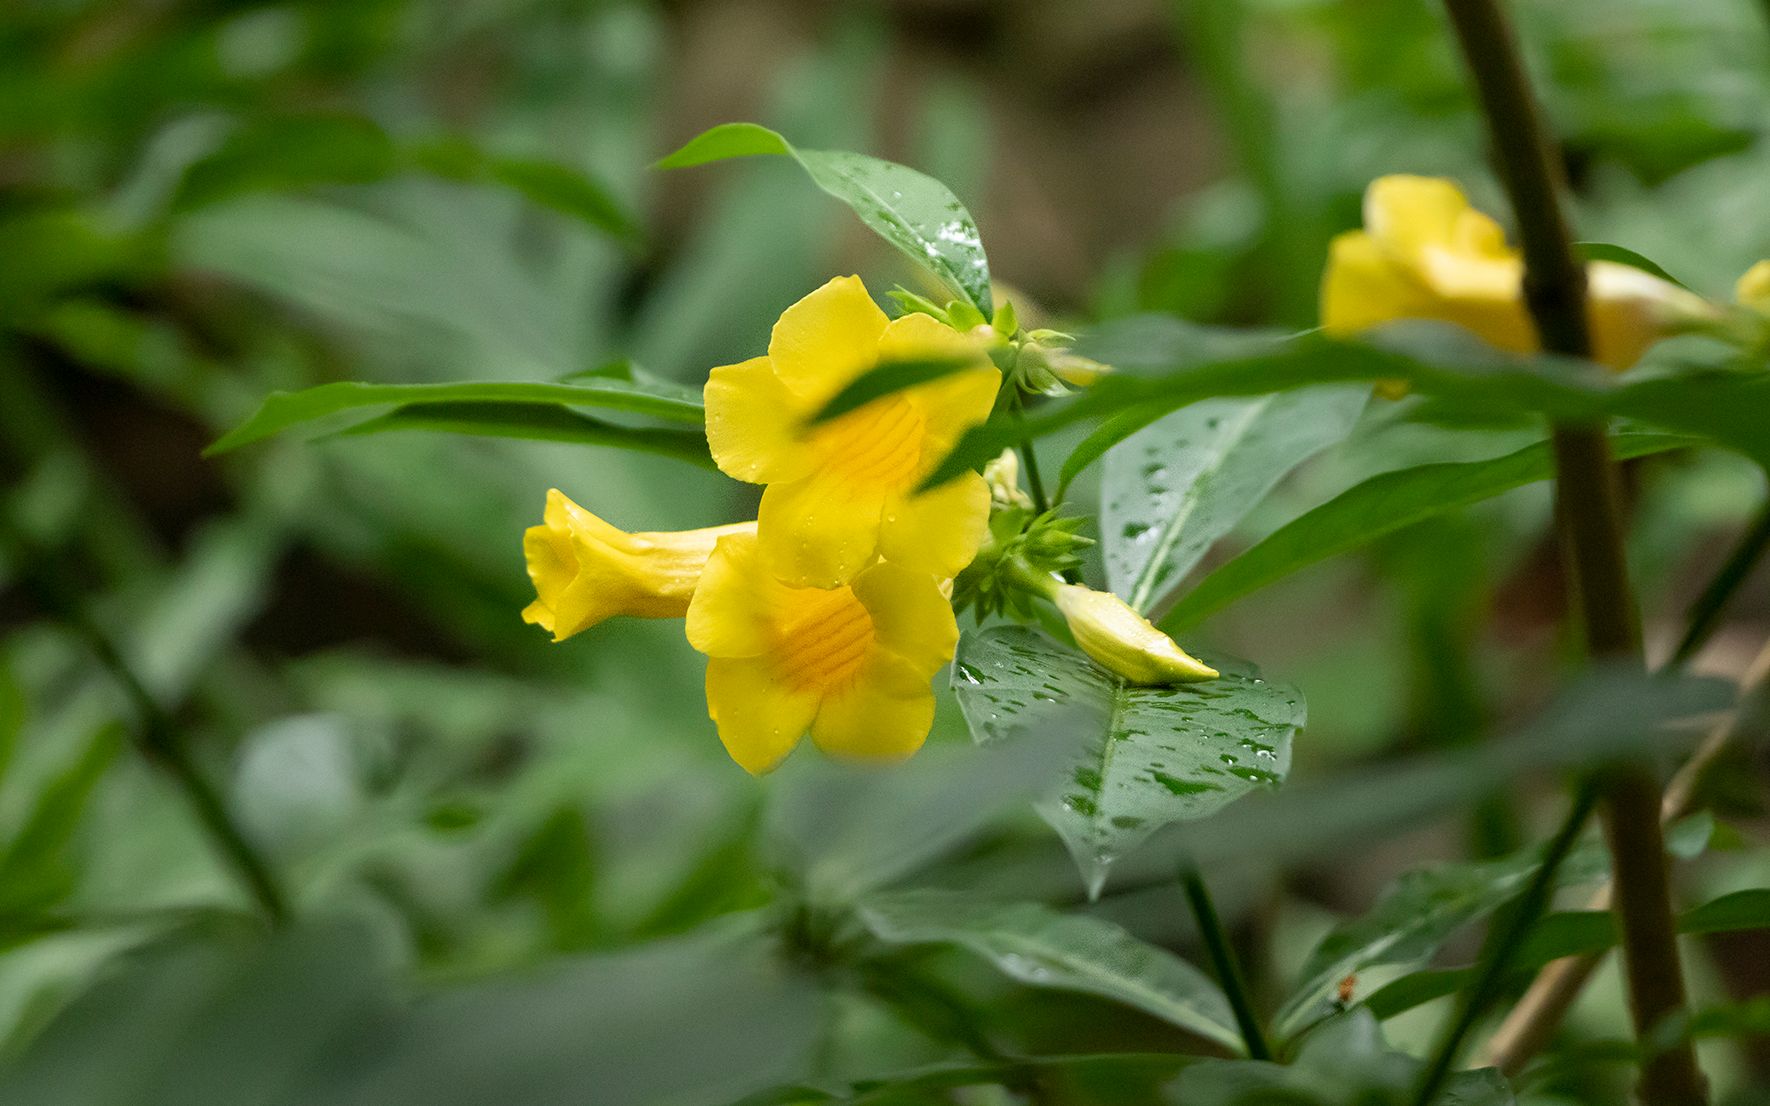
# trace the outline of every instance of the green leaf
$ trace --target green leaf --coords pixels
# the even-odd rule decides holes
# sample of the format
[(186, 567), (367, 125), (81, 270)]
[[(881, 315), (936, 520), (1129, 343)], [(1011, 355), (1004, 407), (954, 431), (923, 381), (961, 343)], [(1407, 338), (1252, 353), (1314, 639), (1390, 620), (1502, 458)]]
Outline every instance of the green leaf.
[(398, 165), (394, 143), (379, 125), (364, 117), (336, 113), (261, 118), (232, 132), (213, 153), (189, 167), (172, 200), (173, 210), (188, 210), (251, 192), (297, 189), (316, 185), (362, 183), (381, 179), (393, 173)]
[[(1367, 1010), (1355, 1009), (1332, 1019), (1306, 1038), (1291, 1064), (1241, 1060), (1205, 1060), (1182, 1071), (1166, 1100), (1178, 1106), (1251, 1106), (1255, 1103), (1291, 1106), (1364, 1106), (1368, 1104), (1411, 1102), (1423, 1065), (1414, 1057), (1392, 1050), (1384, 1039), (1379, 1023)], [(1432, 1101), (1432, 1106), (1511, 1106), (1517, 1101), (1501, 1075), (1492, 1068), (1456, 1072)]]
[(508, 187), (536, 205), (560, 212), (606, 233), (633, 248), (643, 244), (644, 234), (637, 221), (602, 183), (574, 167), (544, 159), (497, 156), (484, 151), (465, 138), (450, 137), (410, 146), (404, 153), (417, 166), (444, 178), (468, 182), (486, 181)]
[(417, 384), (381, 384), (350, 382), (326, 384), (296, 392), (273, 392), (250, 418), (207, 448), (205, 455), (221, 454), (297, 426), (330, 416), (367, 409), (435, 404), (513, 404), (598, 408), (686, 423), (700, 423), (704, 416), (700, 402), (677, 393), (617, 379), (588, 379), (573, 383), (513, 382), (480, 382)]
[(121, 732), (115, 725), (105, 725), (95, 733), (82, 753), (54, 776), (40, 792), (25, 819), (0, 853), (0, 914), (44, 909), (56, 904), (75, 889), (77, 878), (69, 851), (97, 785), (123, 745)]
[(1073, 758), (1059, 793), (1040, 805), (1040, 812), (1065, 840), (1093, 896), (1098, 894), (1114, 861), (1166, 824), (1209, 816), (1248, 792), (1281, 784), (1289, 768), (1291, 739), (1304, 723), (1304, 699), (1295, 689), (1266, 682), (1251, 665), (1227, 659), (1203, 658), (1223, 674), (1218, 680), (1166, 687), (1129, 687), (1081, 654), (1026, 627), (998, 626), (967, 636), (960, 644), (952, 683), (975, 740), (981, 743), (1066, 736)]
[(988, 266), (975, 223), (969, 213), (948, 188), (935, 179), (901, 165), (852, 152), (799, 149), (781, 135), (754, 123), (728, 123), (709, 129), (657, 163), (659, 168), (684, 168), (737, 157), (774, 155), (794, 158), (821, 189), (848, 204), (867, 225), (910, 258), (933, 271), (954, 293), (961, 294), (987, 318), (993, 315)]
[(1172, 351), (1172, 361), (1147, 371), (1113, 373), (1067, 402), (1054, 404), (1021, 422), (998, 418), (970, 430), (925, 483), (934, 486), (977, 466), (1025, 437), (1039, 438), (1075, 423), (1133, 412), (1148, 421), (1189, 404), (1216, 397), (1259, 395), (1325, 383), (1390, 380), (1406, 383), (1416, 394), (1447, 400), (1435, 409), (1458, 422), (1479, 418), (1542, 416), (1564, 422), (1588, 422), (1615, 417), (1634, 419), (1661, 430), (1700, 437), (1770, 466), (1770, 436), (1761, 431), (1770, 418), (1770, 375), (1696, 367), (1677, 376), (1622, 379), (1586, 364), (1548, 356), (1520, 359), (1489, 350), (1455, 328), (1420, 322), (1393, 324), (1366, 341), (1341, 340), (1314, 333), (1214, 360), (1200, 361), (1185, 351), (1220, 339), (1198, 338), (1199, 329), (1168, 319), (1166, 327), (1144, 327), (1143, 340), (1155, 347), (1147, 359)]
[(1219, 987), (1197, 968), (1161, 948), (1143, 942), (1112, 922), (1083, 915), (1066, 915), (1034, 903), (987, 903), (968, 893), (923, 890), (869, 897), (860, 904), (859, 918), (878, 939), (895, 944), (950, 943), (981, 955), (1010, 978), (1034, 986), (1087, 993), (1137, 1008), (1238, 1052), (1243, 1046), (1229, 1006)]
[(1677, 286), (1688, 290), (1688, 286), (1674, 277), (1655, 262), (1638, 252), (1616, 244), (1594, 241), (1575, 242), (1576, 248), (1584, 260), (1590, 262), (1601, 261), (1612, 262), (1643, 271)]
[[(1491, 460), (1431, 464), (1379, 474), (1300, 516), (1211, 572), (1162, 617), (1162, 627), (1171, 632), (1191, 626), (1236, 600), (1315, 563), (1362, 546), (1422, 520), (1475, 503), (1554, 475), (1550, 443), (1542, 442)], [(1692, 439), (1654, 434), (1623, 433), (1612, 437), (1616, 456), (1627, 459), (1691, 445)]]
[(731, 1106), (804, 1106), (809, 1103), (840, 1102), (847, 1106), (901, 1106), (931, 1100), (903, 1097), (907, 1094), (993, 1085), (1015, 1087), (1024, 1085), (1029, 1074), (1040, 1076), (1041, 1085), (1052, 1079), (1071, 1081), (1095, 1080), (1122, 1093), (1136, 1093), (1132, 1088), (1148, 1085), (1150, 1094), (1197, 1058), (1170, 1052), (1112, 1052), (1102, 1053), (1039, 1055), (996, 1060), (941, 1063), (874, 1076), (856, 1082), (839, 1094), (798, 1083), (772, 1087), (735, 1101)]
[(401, 407), (388, 413), (344, 429), (331, 436), (354, 436), (413, 430), (614, 447), (663, 455), (712, 469), (713, 465), (704, 435), (695, 432), (660, 428), (633, 428), (606, 423), (560, 407), (534, 404), (474, 403), (443, 403)]
[[(1572, 911), (1549, 914), (1538, 923), (1517, 956), (1514, 973), (1526, 977), (1559, 958), (1603, 953), (1615, 947), (1619, 939), (1613, 915), (1604, 911)], [(1770, 928), (1770, 889), (1751, 889), (1729, 894), (1689, 910), (1679, 918), (1678, 931), (1690, 935)], [(1383, 986), (1363, 1002), (1380, 1018), (1387, 1019), (1434, 999), (1455, 993), (1474, 980), (1474, 968), (1460, 967), (1412, 972)]]
[(851, 412), (879, 398), (948, 376), (958, 371), (979, 365), (976, 359), (929, 358), (883, 362), (854, 380), (835, 395), (808, 421), (812, 424), (821, 423)]
[[(1493, 861), (1434, 865), (1404, 873), (1365, 915), (1338, 925), (1314, 949), (1302, 970), (1303, 982), (1277, 1014), (1273, 1027), (1280, 1036), (1290, 1037), (1331, 1012), (1337, 989), (1341, 980), (1379, 966), (1424, 964), (1446, 940), (1472, 922), (1493, 912), (1523, 890), (1540, 863), (1539, 850), (1532, 849)], [(1568, 883), (1602, 875), (1603, 853), (1591, 849), (1569, 859), (1561, 874)]]
[(1697, 907), (1685, 914), (1680, 921), (1680, 932), (1698, 934), (1770, 928), (1770, 889), (1750, 889), (1728, 894)]
[(1109, 586), (1140, 611), (1147, 611), (1168, 585), (1185, 577), (1217, 540), (1225, 535), (1293, 468), (1347, 434), (1363, 409), (1370, 390), (1356, 385), (1256, 397), (1207, 400), (1174, 413), (1116, 446), (1107, 455), (1102, 491), (1101, 529)]
[(29, 705), (23, 689), (14, 672), (13, 667), (4, 655), (0, 655), (0, 781), (5, 778), (25, 722)]

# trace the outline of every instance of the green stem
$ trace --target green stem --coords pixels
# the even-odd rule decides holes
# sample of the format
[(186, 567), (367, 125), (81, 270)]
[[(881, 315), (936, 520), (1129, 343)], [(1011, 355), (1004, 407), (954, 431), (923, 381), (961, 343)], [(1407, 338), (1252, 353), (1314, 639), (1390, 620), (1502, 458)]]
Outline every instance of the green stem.
[(55, 568), (53, 562), (4, 512), (0, 512), (0, 539), (12, 549), (19, 578), (46, 609), (82, 639), (93, 656), (118, 684), (137, 715), (137, 744), (147, 758), (167, 770), (178, 785), (202, 826), (272, 924), (282, 924), (289, 916), (286, 897), (268, 865), (233, 822), (222, 799), (192, 759), (171, 716), (141, 680), (120, 649), (87, 612), (76, 593)]
[(1501, 924), (1495, 929), (1479, 962), (1475, 982), (1463, 993), (1457, 1012), (1445, 1028), (1413, 1098), (1417, 1106), (1429, 1106), (1447, 1081), (1460, 1055), (1468, 1034), (1500, 994), (1504, 981), (1528, 935), (1547, 907), (1554, 888), (1556, 875), (1591, 814), (1597, 794), (1594, 782), (1588, 781), (1578, 788), (1574, 801), (1531, 880)]
[(1740, 586), (1762, 558), (1770, 542), (1770, 502), (1767, 502), (1731, 551), (1727, 559), (1691, 606), (1687, 619), (1687, 628), (1666, 666), (1672, 669), (1682, 668), (1705, 645), (1721, 622), (1721, 616)]
[[(1498, 0), (1444, 0), (1486, 118), (1496, 167), (1516, 215), (1525, 266), (1522, 292), (1544, 350), (1587, 359), (1592, 349), (1586, 314), (1585, 274), (1561, 206), (1558, 162), (1521, 60), (1516, 36)], [(1651, 763), (1629, 762), (1604, 769), (1604, 826), (1615, 869), (1615, 908), (1621, 934), (1631, 1011), (1637, 1040), (1645, 1042), (1658, 1023), (1683, 1011), (1685, 995), (1669, 891), (1669, 868), (1658, 818), (1659, 783)], [(1589, 652), (1643, 664), (1633, 595), (1629, 584), (1614, 468), (1602, 425), (1556, 426), (1554, 433), (1558, 517)], [(1706, 1101), (1706, 1088), (1688, 1044), (1653, 1055), (1642, 1063), (1641, 1098), (1657, 1106), (1693, 1106)]]
[(1201, 874), (1195, 865), (1188, 863), (1181, 872), (1182, 886), (1211, 960), (1219, 983), (1227, 996), (1250, 1057), (1257, 1060), (1271, 1060), (1273, 1054), (1253, 1008), (1243, 975)]

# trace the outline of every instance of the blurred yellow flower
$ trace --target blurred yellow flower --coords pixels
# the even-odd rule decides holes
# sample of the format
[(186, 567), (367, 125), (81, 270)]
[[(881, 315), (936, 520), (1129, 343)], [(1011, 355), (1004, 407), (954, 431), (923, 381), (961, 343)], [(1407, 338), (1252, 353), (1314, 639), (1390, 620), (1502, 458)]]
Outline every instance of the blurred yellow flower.
[(737, 534), (720, 539), (687, 611), (686, 633), (691, 645), (709, 657), (705, 687), (709, 712), (732, 759), (752, 774), (768, 773), (788, 755), (808, 728), (819, 748), (844, 757), (893, 761), (907, 757), (920, 748), (932, 724), (935, 703), (929, 679), (952, 658), (959, 633), (949, 604), (935, 577), (882, 560), (856, 574), (851, 585), (827, 589), (793, 587), (778, 580), (765, 564), (758, 534)]
[(1159, 685), (1217, 679), (1220, 673), (1186, 653), (1170, 638), (1115, 595), (1074, 584), (1060, 584), (1053, 589), (1051, 598), (1065, 619), (1081, 650), (1103, 667), (1136, 685)]
[[(1001, 381), (981, 342), (919, 312), (888, 321), (857, 277), (835, 278), (787, 309), (774, 327), (767, 356), (713, 369), (705, 389), (708, 440), (720, 469), (739, 480), (767, 484), (760, 507), (760, 543), (771, 570), (788, 584), (830, 588), (847, 582), (880, 555), (905, 568), (943, 578), (953, 576), (972, 559), (985, 534), (990, 496), (982, 478), (973, 472), (919, 496), (914, 490), (966, 429), (988, 417)], [(976, 367), (880, 399), (822, 425), (806, 426), (806, 420), (847, 384), (883, 361), (948, 357), (976, 360)]]
[(1770, 260), (1761, 260), (1748, 269), (1739, 279), (1735, 287), (1735, 297), (1741, 305), (1764, 314), (1770, 314)]
[[(1364, 203), (1364, 229), (1340, 234), (1332, 243), (1321, 295), (1321, 323), (1329, 334), (1350, 335), (1385, 322), (1411, 318), (1440, 320), (1462, 326), (1498, 348), (1521, 354), (1538, 349), (1535, 331), (1522, 298), (1523, 262), (1495, 221), (1473, 208), (1457, 185), (1445, 179), (1398, 175), (1379, 178), (1368, 187)], [(1595, 361), (1614, 369), (1627, 369), (1676, 322), (1712, 315), (1709, 306), (1693, 293), (1636, 268), (1599, 260), (1588, 265), (1588, 302)]]
[(539, 597), (521, 612), (526, 623), (539, 625), (560, 642), (616, 614), (646, 617), (682, 617), (718, 539), (733, 534), (754, 535), (756, 522), (677, 532), (628, 533), (618, 529), (554, 489), (548, 492), (543, 524), (524, 531), (524, 550), (528, 571)]

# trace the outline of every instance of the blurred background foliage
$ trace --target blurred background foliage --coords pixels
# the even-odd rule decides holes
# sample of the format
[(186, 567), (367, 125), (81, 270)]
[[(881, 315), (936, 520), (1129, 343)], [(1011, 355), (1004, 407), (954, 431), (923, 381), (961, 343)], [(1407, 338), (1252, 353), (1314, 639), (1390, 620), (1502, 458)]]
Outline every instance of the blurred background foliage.
[[(266, 443), (211, 462), (200, 451), (272, 391), (337, 380), (551, 379), (625, 361), (686, 385), (760, 349), (779, 310), (835, 272), (862, 271), (876, 287), (914, 278), (785, 163), (661, 175), (649, 163), (709, 124), (755, 117), (807, 146), (866, 150), (931, 172), (967, 201), (1020, 315), (1074, 325), (1154, 310), (1200, 321), (1309, 327), (1327, 238), (1356, 223), (1364, 184), (1386, 171), (1450, 174), (1499, 211), (1470, 100), (1436, 8), (1413, 0), (1220, 0), (764, 2), (14, 0), (0, 15), (0, 470), (6, 510), (188, 737), (196, 761), (311, 921), (270, 939), (168, 776), (136, 751), (131, 703), (9, 555), (0, 572), (0, 1096), (9, 1102), (718, 1102), (812, 1077), (850, 1081), (980, 1051), (977, 1032), (1012, 1052), (1172, 1052), (1182, 1031), (1121, 1004), (1012, 984), (961, 952), (919, 949), (867, 967), (841, 963), (835, 904), (905, 883), (1081, 909), (1082, 888), (1061, 847), (1025, 808), (1031, 776), (980, 765), (948, 700), (924, 755), (895, 773), (850, 772), (803, 755), (761, 783), (728, 762), (702, 709), (700, 663), (673, 622), (616, 622), (557, 647), (516, 616), (528, 598), (519, 541), (552, 485), (635, 531), (747, 518), (751, 491), (668, 458), (564, 445), (409, 433)], [(1295, 773), (1330, 782), (1500, 730), (1544, 701), (1567, 650), (1542, 486), (1398, 533), (1245, 601), (1198, 632), (1302, 688), (1312, 706)], [(1629, 245), (1710, 295), (1770, 249), (1770, 13), (1746, 0), (1570, 0), (1520, 4), (1589, 237)], [(1396, 873), (1432, 859), (1495, 857), (1541, 836), (1556, 781), (1545, 773), (1494, 799), (1212, 871), (1260, 996), (1274, 1006), (1334, 918), (1366, 910)], [(1699, 453), (1630, 468), (1634, 539), (1652, 649), (1665, 653), (1693, 596), (1764, 493), (1761, 473), (1735, 458)], [(1366, 474), (1448, 455), (1448, 439), (1372, 411), (1363, 432), (1279, 489), (1236, 539), (1244, 543)], [(1769, 882), (1758, 760), (1731, 775), (1691, 880), (1711, 895)], [(1177, 885), (1149, 878), (1084, 909), (1199, 961)], [(1717, 1002), (1770, 987), (1762, 932), (1690, 943), (1697, 996)], [(1770, 629), (1770, 579), (1750, 582), (1698, 667), (1736, 676)], [(1067, 1068), (1046, 1101), (1150, 1101), (1157, 1062), (1142, 1076)], [(1770, 1079), (1763, 1042), (1704, 1046), (1718, 1089), (1744, 1102)], [(1619, 1071), (1573, 1052), (1536, 1101), (1618, 1101)], [(1623, 1035), (1620, 987), (1607, 975), (1578, 1010), (1574, 1041)], [(794, 957), (763, 956), (758, 917), (793, 910)], [(1462, 456), (1497, 456), (1523, 439), (1502, 427), (1458, 440)], [(1436, 1022), (1417, 1013), (1390, 1021), (1391, 1040), (1415, 1041)]]

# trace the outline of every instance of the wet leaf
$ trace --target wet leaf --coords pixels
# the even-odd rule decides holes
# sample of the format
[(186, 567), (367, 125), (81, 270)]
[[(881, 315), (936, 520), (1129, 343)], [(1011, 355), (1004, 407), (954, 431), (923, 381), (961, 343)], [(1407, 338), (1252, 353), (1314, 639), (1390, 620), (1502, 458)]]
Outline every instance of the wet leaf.
[(1140, 1009), (1238, 1052), (1244, 1047), (1231, 1010), (1218, 985), (1198, 969), (1164, 949), (1146, 943), (1109, 921), (1083, 915), (1066, 915), (1034, 903), (989, 903), (966, 893), (925, 890), (869, 897), (860, 905), (860, 919), (880, 940), (900, 944), (951, 943), (983, 956), (1009, 977), (1033, 986), (1088, 993)]
[(1109, 587), (1140, 611), (1147, 611), (1166, 590), (1185, 577), (1215, 542), (1242, 520), (1286, 473), (1346, 435), (1364, 408), (1369, 389), (1355, 385), (1263, 396), (1208, 400), (1173, 413), (1127, 439), (1107, 452), (1102, 487), (1101, 529)]
[(956, 196), (941, 182), (908, 167), (853, 152), (799, 149), (776, 132), (752, 123), (728, 123), (709, 129), (657, 163), (660, 168), (684, 168), (732, 158), (764, 155), (791, 156), (821, 189), (848, 204), (867, 225), (911, 259), (933, 271), (953, 292), (962, 295), (989, 319), (993, 314), (988, 266), (975, 222)]
[(1277, 786), (1289, 771), (1291, 739), (1305, 722), (1303, 696), (1293, 688), (1264, 681), (1250, 664), (1225, 658), (1201, 657), (1223, 674), (1218, 680), (1165, 687), (1129, 687), (1081, 654), (1025, 627), (999, 626), (966, 637), (960, 645), (952, 682), (975, 740), (981, 743), (1069, 735), (1073, 756), (1064, 782), (1039, 810), (1065, 840), (1092, 894), (1099, 892), (1114, 861), (1166, 824), (1206, 817), (1249, 792)]

